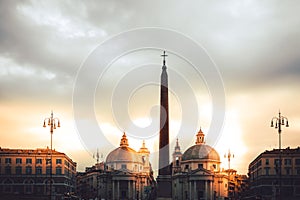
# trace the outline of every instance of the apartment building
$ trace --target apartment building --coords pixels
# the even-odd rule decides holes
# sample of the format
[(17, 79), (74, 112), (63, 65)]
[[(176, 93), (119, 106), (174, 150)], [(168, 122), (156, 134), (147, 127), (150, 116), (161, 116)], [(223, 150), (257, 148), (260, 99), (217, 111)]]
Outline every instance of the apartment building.
[[(53, 150), (51, 154), (50, 148), (42, 149), (15, 149), (1, 148), (0, 146), (0, 193), (1, 199), (40, 199), (38, 200), (49, 199), (50, 193), (51, 192), (52, 199), (62, 199), (64, 195), (75, 192), (76, 174), (76, 163), (69, 158), (66, 154)], [(52, 158), (52, 166), (51, 163), (51, 156)]]
[(267, 150), (258, 156), (250, 163), (248, 171), (249, 171), (249, 176), (250, 192), (254, 198), (267, 199), (279, 199), (280, 195), (286, 199), (300, 199), (300, 147), (293, 149), (289, 148), (278, 150), (280, 149), (274, 149), (270, 151)]

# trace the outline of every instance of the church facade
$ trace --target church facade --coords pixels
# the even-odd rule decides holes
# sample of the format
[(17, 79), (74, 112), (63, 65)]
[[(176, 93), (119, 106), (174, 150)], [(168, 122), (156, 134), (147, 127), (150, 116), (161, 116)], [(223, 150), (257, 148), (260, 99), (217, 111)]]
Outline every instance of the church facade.
[(126, 199), (154, 199), (155, 191), (155, 182), (151, 165), (149, 161), (149, 151), (146, 147), (144, 142), (142, 143), (142, 147), (137, 151), (129, 147), (128, 139), (124, 132), (120, 142), (120, 146), (109, 153), (106, 158), (106, 162), (98, 163), (94, 167), (87, 168), (86, 172), (78, 173), (77, 178), (77, 186), (78, 196), (85, 199), (109, 199), (113, 200)]
[(206, 144), (204, 138), (205, 136), (201, 129), (200, 129), (196, 136), (196, 140), (195, 145), (189, 147), (182, 155), (180, 148), (178, 140), (175, 147), (171, 167), (172, 165), (172, 199), (188, 200), (189, 199), (226, 199), (228, 196), (228, 188), (229, 184), (228, 178), (228, 174), (220, 169), (220, 164), (221, 164), (219, 155), (215, 149), (210, 146)]

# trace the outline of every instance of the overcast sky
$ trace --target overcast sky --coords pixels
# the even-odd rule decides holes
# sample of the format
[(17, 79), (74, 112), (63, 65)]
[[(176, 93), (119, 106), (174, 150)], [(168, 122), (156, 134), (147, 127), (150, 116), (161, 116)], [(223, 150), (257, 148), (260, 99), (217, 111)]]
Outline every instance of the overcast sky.
[[(82, 141), (81, 133), (77, 131), (73, 116), (72, 100), (75, 82), (82, 65), (101, 43), (117, 34), (137, 28), (154, 27), (172, 30), (190, 38), (202, 46), (218, 68), (224, 85), (226, 108), (224, 127), (220, 132), (218, 141), (206, 141), (218, 150), (223, 162), (223, 168), (228, 166), (223, 157), (229, 148), (235, 155), (231, 165), (241, 173), (247, 173), (248, 164), (259, 154), (267, 149), (278, 148), (278, 135), (275, 129), (270, 128), (270, 119), (277, 115), (279, 110), (289, 119), (290, 127), (283, 130), (282, 139), (283, 147), (298, 147), (300, 140), (300, 107), (299, 103), (300, 75), (300, 3), (296, 1), (252, 1), (248, 0), (224, 1), (137, 1), (16, 1), (0, 0), (0, 6), (0, 128), (0, 146), (11, 148), (37, 148), (49, 146), (50, 133), (42, 128), (43, 118), (50, 116), (50, 112), (54, 109), (54, 115), (61, 119), (62, 127), (53, 134), (54, 146), (57, 150), (65, 152), (78, 163), (79, 171), (94, 163), (91, 153), (97, 149), (105, 156), (110, 150), (99, 141), (99, 147), (90, 147)], [(132, 71), (131, 66), (150, 64), (156, 69), (150, 75), (159, 82), (161, 62), (160, 51), (154, 49), (137, 52), (116, 59), (103, 79), (107, 84), (106, 93), (96, 92), (95, 112), (100, 126), (113, 135), (109, 139), (113, 145), (118, 146), (122, 131), (127, 128), (109, 118), (113, 114), (100, 103), (114, 88), (108, 83), (118, 82), (123, 76), (123, 70)], [(177, 79), (171, 73), (177, 70), (191, 85), (198, 101), (198, 108), (181, 108), (198, 110), (203, 117), (197, 118), (197, 125), (201, 126), (205, 133), (209, 133), (211, 110), (210, 93), (201, 77), (194, 76), (188, 67), (179, 68), (188, 64), (171, 52), (167, 59), (171, 88), (176, 89)], [(151, 106), (158, 103), (158, 86), (149, 87), (132, 94), (136, 99), (127, 108), (136, 124), (149, 117)], [(176, 90), (171, 101), (171, 133), (173, 138), (178, 137), (183, 151), (193, 143), (195, 138), (186, 138), (176, 133), (180, 119), (180, 109), (177, 110)], [(135, 77), (147, 78), (149, 74), (142, 74), (137, 69)], [(150, 150), (155, 151), (157, 145), (149, 140)], [(153, 116), (159, 116), (156, 109)], [(93, 132), (87, 127), (86, 132)], [(132, 138), (132, 145), (137, 138)]]

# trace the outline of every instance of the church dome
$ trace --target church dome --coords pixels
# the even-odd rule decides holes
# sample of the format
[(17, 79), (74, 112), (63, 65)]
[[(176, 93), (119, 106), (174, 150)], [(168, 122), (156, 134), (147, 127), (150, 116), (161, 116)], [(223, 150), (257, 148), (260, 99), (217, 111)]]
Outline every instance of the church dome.
[(200, 129), (196, 136), (196, 144), (187, 149), (182, 156), (182, 161), (195, 160), (199, 160), (206, 159), (214, 161), (220, 161), (220, 158), (218, 153), (215, 149), (210, 146), (205, 144), (204, 139), (204, 135), (201, 129)]
[(138, 163), (142, 163), (142, 158), (134, 149), (130, 148), (128, 144), (128, 140), (125, 133), (124, 133), (120, 142), (120, 147), (117, 148), (109, 153), (106, 159), (106, 162), (109, 163), (118, 163), (116, 162), (122, 163), (120, 162), (126, 163), (131, 162)]
[(220, 159), (219, 155), (215, 149), (208, 145), (204, 144), (197, 144), (193, 146), (192, 146), (184, 152), (183, 156), (182, 157), (182, 161), (193, 160), (207, 159), (216, 161), (220, 161)]
[(142, 163), (142, 159), (141, 157), (136, 151), (129, 147), (118, 147), (118, 148), (109, 153), (106, 159), (107, 164), (108, 163), (121, 162), (135, 162)]

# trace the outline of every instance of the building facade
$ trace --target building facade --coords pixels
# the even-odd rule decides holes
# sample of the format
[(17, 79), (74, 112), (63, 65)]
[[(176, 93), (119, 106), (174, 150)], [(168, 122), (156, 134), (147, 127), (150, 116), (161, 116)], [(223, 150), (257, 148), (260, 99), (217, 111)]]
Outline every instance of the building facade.
[[(62, 199), (65, 194), (75, 193), (75, 185), (76, 181), (75, 177), (76, 173), (76, 163), (71, 160), (66, 154), (52, 150), (52, 168), (51, 165), (51, 151), (49, 148), (45, 149), (37, 149), (33, 150), (27, 149), (16, 149), (0, 148), (0, 195), (2, 200), (9, 199), (49, 199), (50, 193), (50, 185), (52, 185), (52, 199)], [(51, 176), (52, 178), (52, 184), (50, 184)], [(52, 169), (52, 176), (51, 173), (51, 167)]]
[[(290, 148), (282, 149), (280, 153), (279, 149), (274, 149), (270, 151), (266, 151), (262, 153), (253, 160), (250, 164), (248, 169), (250, 190), (249, 193), (249, 198), (272, 199), (280, 199), (280, 194), (282, 199), (300, 199), (300, 147), (293, 149)], [(281, 165), (279, 164), (281, 159)]]
[(228, 198), (231, 199), (244, 199), (247, 191), (248, 191), (248, 179), (247, 175), (242, 175), (238, 174), (236, 170), (232, 169), (228, 169), (224, 171), (228, 174), (229, 181), (228, 186)]
[(87, 168), (86, 171), (77, 175), (77, 186), (78, 196), (85, 199), (109, 199), (113, 200), (126, 199), (130, 200), (137, 199), (153, 199), (154, 197), (155, 182), (151, 165), (149, 161), (149, 151), (146, 147), (144, 142), (138, 152), (129, 147), (128, 140), (124, 132), (120, 144), (120, 146), (109, 153), (106, 158), (105, 162), (97, 164), (91, 168)]
[(196, 144), (190, 147), (181, 155), (179, 143), (177, 142), (173, 155), (172, 170), (172, 199), (188, 200), (191, 199), (204, 199), (208, 200), (217, 199), (225, 199), (228, 197), (229, 183), (228, 174), (220, 169), (220, 164), (221, 164), (219, 155), (215, 149), (210, 146), (205, 144), (204, 139), (204, 134), (201, 129), (196, 136)]

